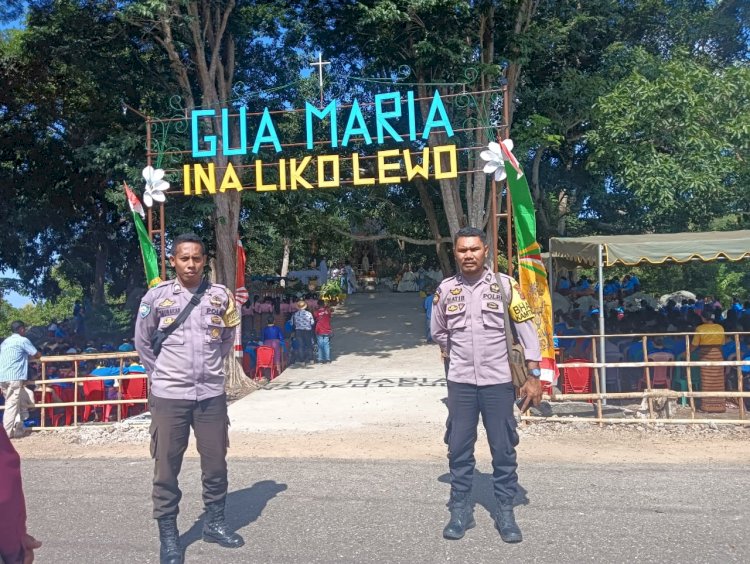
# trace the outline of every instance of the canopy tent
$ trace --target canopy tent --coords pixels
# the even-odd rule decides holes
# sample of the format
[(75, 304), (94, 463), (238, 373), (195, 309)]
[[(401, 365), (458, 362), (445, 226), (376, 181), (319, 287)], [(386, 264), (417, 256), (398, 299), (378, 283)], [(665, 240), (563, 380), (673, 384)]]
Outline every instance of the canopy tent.
[(684, 263), (694, 260), (707, 262), (721, 259), (735, 261), (750, 258), (750, 230), (724, 232), (698, 232), (663, 234), (600, 236), (573, 238), (550, 238), (550, 256), (554, 259), (566, 259), (576, 264), (594, 266), (598, 265), (599, 248), (601, 244), (603, 266), (634, 266), (642, 263), (661, 264), (668, 262)]
[[(738, 261), (750, 257), (750, 229), (726, 232), (695, 232), (664, 234), (597, 236), (573, 238), (551, 238), (549, 246), (549, 264), (550, 287), (554, 288), (553, 272), (555, 263), (564, 268), (572, 266), (597, 266), (598, 270), (599, 296), (599, 305), (600, 361), (604, 360), (604, 333), (603, 267), (616, 265), (633, 266), (645, 263), (655, 264), (674, 263), (684, 263), (696, 260), (707, 262), (718, 260)], [(606, 367), (600, 373), (602, 391), (606, 393)]]

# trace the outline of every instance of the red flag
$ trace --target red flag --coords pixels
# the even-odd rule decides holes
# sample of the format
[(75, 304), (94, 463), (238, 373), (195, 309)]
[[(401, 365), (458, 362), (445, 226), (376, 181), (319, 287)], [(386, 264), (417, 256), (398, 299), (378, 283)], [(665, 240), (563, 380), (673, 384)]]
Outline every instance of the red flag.
[[(248, 301), (249, 297), (245, 284), (246, 256), (239, 237), (237, 240), (237, 256), (235, 294), (235, 300), (237, 308), (240, 309), (244, 303)], [(243, 349), (241, 340), (242, 334), (242, 323), (236, 327), (235, 346), (235, 356), (239, 358), (243, 358)]]
[(235, 300), (238, 308), (242, 306), (249, 298), (249, 294), (245, 286), (246, 255), (240, 239), (238, 237), (237, 244), (237, 259)]

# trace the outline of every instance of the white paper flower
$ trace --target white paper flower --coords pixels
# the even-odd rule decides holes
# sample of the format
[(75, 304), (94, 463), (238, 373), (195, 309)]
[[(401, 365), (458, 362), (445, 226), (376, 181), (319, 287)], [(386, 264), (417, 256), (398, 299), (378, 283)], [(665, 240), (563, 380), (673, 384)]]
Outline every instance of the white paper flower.
[[(494, 179), (499, 182), (506, 178), (506, 174), (504, 162), (506, 159), (500, 146), (497, 142), (489, 142), (488, 149), (481, 152), (480, 156), (487, 164), (483, 167), (483, 172), (490, 174), (494, 173)], [(508, 152), (512, 152), (513, 146), (512, 140), (506, 138), (503, 143)]]
[(146, 183), (143, 196), (143, 201), (147, 207), (152, 207), (155, 202), (164, 202), (166, 199), (165, 191), (169, 189), (170, 184), (162, 179), (165, 173), (163, 169), (155, 169), (151, 166), (147, 166), (142, 170), (142, 175)]

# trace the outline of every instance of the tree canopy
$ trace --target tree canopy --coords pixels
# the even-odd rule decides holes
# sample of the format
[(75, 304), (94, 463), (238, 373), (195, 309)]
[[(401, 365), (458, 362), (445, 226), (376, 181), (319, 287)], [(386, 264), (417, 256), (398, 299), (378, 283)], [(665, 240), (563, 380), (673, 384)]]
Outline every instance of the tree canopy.
[[(123, 180), (141, 189), (140, 171), (145, 165), (145, 116), (172, 117), (198, 107), (248, 107), (250, 111), (298, 109), (319, 96), (317, 76), (309, 64), (320, 50), (331, 63), (324, 75), (324, 99), (369, 100), (380, 91), (414, 89), (421, 99), (436, 89), (446, 95), (508, 87), (510, 106), (504, 109), (496, 96), (478, 96), (476, 107), (447, 108), (462, 123), (486, 123), (462, 134), (467, 145), (480, 149), (504, 133), (502, 114), (506, 109), (516, 154), (529, 177), (543, 246), (548, 236), (695, 230), (718, 224), (727, 229), (749, 226), (750, 180), (748, 145), (750, 141), (750, 22), (747, 3), (740, 0), (596, 0), (591, 2), (514, 0), (500, 3), (481, 0), (252, 1), (248, 0), (36, 0), (4, 4), (0, 21), (24, 23), (0, 33), (0, 172), (4, 203), (0, 208), (0, 268), (18, 272), (26, 293), (50, 300), (61, 294), (60, 280), (78, 286), (94, 304), (113, 296), (127, 296), (129, 304), (145, 288), (136, 239), (122, 191)], [(398, 262), (439, 262), (444, 271), (451, 270), (449, 237), (462, 225), (487, 226), (489, 219), (489, 179), (481, 172), (453, 180), (412, 180), (386, 186), (278, 193), (232, 192), (209, 198), (182, 198), (177, 191), (167, 202), (167, 235), (192, 229), (206, 237), (218, 280), (234, 283), (234, 237), (239, 233), (247, 247), (252, 272), (280, 272), (286, 255), (291, 269), (304, 267), (313, 256), (345, 260), (364, 239), (372, 239)], [(289, 114), (279, 123), (290, 139), (302, 137), (300, 117)], [(216, 156), (216, 166), (242, 165), (242, 158)], [(462, 166), (481, 169), (477, 149)], [(218, 121), (208, 121), (208, 132), (223, 135)], [(232, 127), (227, 133), (236, 147), (238, 132)], [(436, 133), (427, 144), (444, 142)]]

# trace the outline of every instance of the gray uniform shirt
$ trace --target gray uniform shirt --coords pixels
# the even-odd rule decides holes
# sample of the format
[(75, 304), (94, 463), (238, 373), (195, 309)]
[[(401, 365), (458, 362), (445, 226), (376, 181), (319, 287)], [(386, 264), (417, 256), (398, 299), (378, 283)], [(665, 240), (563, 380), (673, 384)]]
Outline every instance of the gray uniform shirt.
[[(482, 386), (511, 382), (512, 378), (508, 358), (508, 350), (502, 300), (495, 274), (486, 269), (475, 284), (469, 284), (460, 274), (443, 281), (434, 295), (431, 328), (432, 337), (450, 357), (448, 380)], [(510, 301), (510, 313), (527, 360), (541, 361), (541, 351), (536, 327), (531, 311), (514, 279), (504, 274), (501, 277), (506, 296)]]
[(240, 321), (233, 295), (224, 285), (213, 284), (207, 289), (198, 305), (194, 307), (187, 318), (164, 342), (159, 357), (155, 356), (150, 343), (152, 333), (158, 328), (163, 329), (173, 323), (182, 310), (189, 302), (193, 294), (174, 280), (163, 282), (148, 291), (142, 300), (137, 317), (135, 331), (135, 347), (149, 376), (152, 394), (160, 398), (192, 400), (203, 400), (223, 394), (225, 389), (224, 359), (233, 348), (236, 327)]

